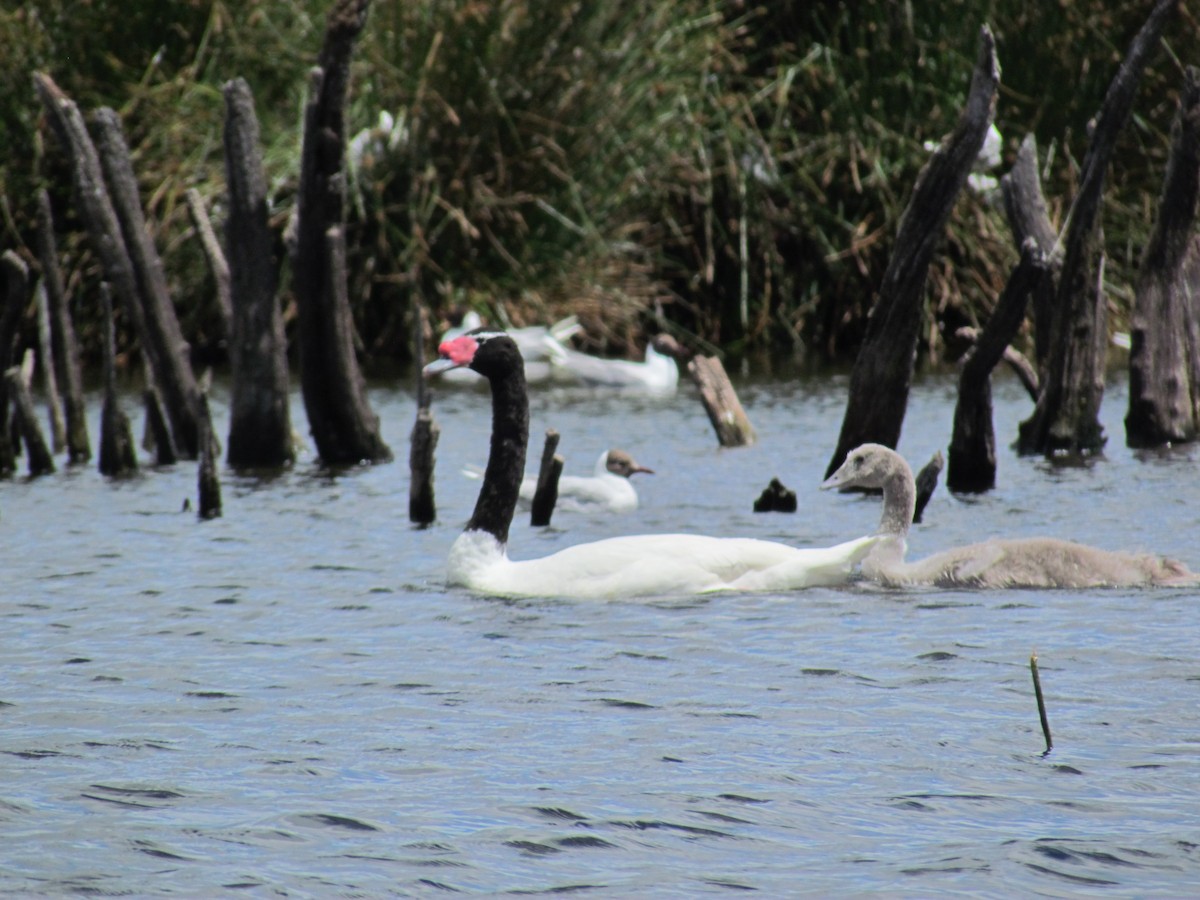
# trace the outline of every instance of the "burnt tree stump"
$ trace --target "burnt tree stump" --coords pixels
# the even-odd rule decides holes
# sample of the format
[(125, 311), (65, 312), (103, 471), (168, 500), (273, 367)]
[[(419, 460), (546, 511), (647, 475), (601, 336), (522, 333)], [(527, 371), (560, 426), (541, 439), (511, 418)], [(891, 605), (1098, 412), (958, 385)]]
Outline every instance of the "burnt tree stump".
[(699, 390), (701, 401), (718, 439), (719, 445), (723, 447), (750, 446), (756, 441), (756, 434), (721, 361), (718, 357), (695, 355), (687, 362), (687, 372)]
[(1200, 301), (1193, 293), (1184, 273), (1190, 250), (1193, 258), (1198, 250), (1192, 236), (1200, 193), (1200, 71), (1189, 66), (1172, 130), (1170, 153), (1156, 221), (1141, 259), (1131, 326), (1129, 407), (1125, 420), (1127, 446), (1148, 447), (1195, 440), (1200, 432)]
[[(189, 188), (185, 193), (189, 215), (204, 252), (209, 271), (214, 282), (216, 304), (226, 341), (230, 341), (233, 329), (232, 278), (227, 260), (200, 193), (196, 188)], [(229, 82), (225, 87), (227, 110), (229, 105)], [(228, 147), (226, 153), (226, 169), (231, 165)], [(226, 132), (229, 128), (227, 111)]]
[(1032, 415), (1019, 426), (1018, 450), (1024, 454), (1081, 456), (1100, 451), (1106, 439), (1098, 417), (1104, 391), (1104, 373), (1108, 346), (1106, 301), (1103, 292), (1103, 254), (1101, 223), (1101, 205), (1107, 167), (1118, 137), (1128, 119), (1143, 69), (1157, 46), (1169, 18), (1178, 10), (1178, 0), (1158, 0), (1145, 24), (1141, 27), (1108, 89), (1097, 116), (1083, 164), (1078, 192), (1073, 202), (1065, 239), (1065, 250), (1050, 322), (1040, 396)]
[[(20, 317), (28, 301), (29, 295), (28, 268), (22, 259), (11, 249), (0, 255), (0, 268), (4, 269), (5, 294), (0, 305), (0, 373), (5, 372), (15, 364), (16, 335)], [(17, 448), (14, 443), (10, 417), (11, 399), (7, 380), (0, 377), (0, 477), (10, 477), (16, 470), (16, 456)]]
[(198, 515), (200, 519), (207, 520), (220, 517), (222, 513), (221, 491), (217, 463), (221, 451), (215, 437), (207, 395), (202, 391), (199, 397), (200, 414), (199, 418), (201, 447), (198, 468)]
[(135, 473), (138, 467), (134, 440), (129, 419), (120, 406), (120, 400), (116, 382), (115, 352), (115, 339), (110, 286), (105, 282), (100, 285), (103, 310), (104, 346), (103, 357), (104, 397), (102, 405), (98, 469), (101, 474), (112, 477), (120, 477)]
[(38, 191), (37, 247), (50, 314), (51, 345), (57, 381), (63, 392), (66, 449), (70, 463), (86, 463), (91, 457), (83, 389), (81, 354), (63, 284), (54, 232), (52, 211), (48, 191), (44, 189)]
[(297, 202), (297, 228), (292, 264), (298, 312), (298, 336), (302, 391), (311, 432), (320, 458), (327, 465), (390, 461), (392, 454), (380, 435), (378, 420), (368, 405), (363, 379), (354, 354), (353, 323), (345, 281), (344, 241), (341, 229), (344, 219), (346, 174), (344, 169), (345, 117), (352, 51), (366, 20), (369, 0), (338, 0), (330, 12), (317, 68), (312, 71), (305, 119)]
[(1035, 359), (1039, 376), (1035, 381), (1039, 386), (1045, 371), (1047, 353), (1050, 345), (1049, 334), (1062, 255), (1057, 234), (1049, 218), (1039, 175), (1036, 138), (1029, 133), (1023, 140), (1011, 170), (1001, 178), (1001, 186), (1007, 220), (1014, 236), (1016, 249), (1020, 253), (1028, 239), (1032, 239), (1049, 267), (1049, 276), (1038, 281), (1031, 299), (1033, 318)]
[(531, 525), (535, 527), (544, 527), (550, 524), (558, 496), (558, 485), (564, 465), (564, 458), (555, 452), (560, 440), (560, 435), (555, 429), (547, 429), (535, 493), (533, 498), (531, 512)]
[(145, 416), (145, 429), (143, 437), (143, 447), (155, 453), (155, 465), (166, 466), (175, 464), (179, 458), (169, 426), (163, 411), (162, 403), (157, 390), (151, 385), (143, 391), (143, 405)]
[(62, 452), (66, 445), (66, 428), (61, 395), (58, 387), (54, 353), (52, 343), (52, 326), (48, 295), (45, 285), (45, 279), (40, 279), (35, 289), (37, 321), (39, 369), (41, 374), (51, 428), (51, 444), (54, 453)]
[(118, 114), (107, 107), (98, 109), (94, 115), (100, 159), (135, 280), (143, 314), (144, 332), (141, 336), (143, 348), (162, 398), (177, 450), (185, 458), (195, 458), (199, 450), (198, 415), (198, 390), (189, 355), (189, 347), (183, 336), (173, 305), (162, 264), (145, 221), (136, 178)]
[(940, 475), (944, 465), (944, 457), (939, 449), (929, 461), (915, 476), (915, 487), (916, 493), (913, 517), (913, 523), (919, 523), (923, 521), (923, 512), (936, 489)]
[(289, 379), (286, 340), (277, 290), (277, 270), (268, 222), (267, 188), (259, 144), (259, 129), (250, 87), (240, 78), (225, 83), (226, 116), (224, 136), (229, 209), (225, 230), (230, 281), (231, 327), (228, 333), (232, 379), (227, 460), (232, 467), (280, 468), (295, 460), (289, 405)]
[(55, 469), (52, 452), (46, 442), (38, 422), (35, 408), (28, 385), (22, 376), (20, 367), (14, 365), (4, 373), (5, 386), (15, 412), (14, 421), (26, 449), (26, 455), (29, 474), (35, 476), (53, 473)]
[(901, 219), (889, 263), (868, 319), (866, 334), (851, 373), (848, 402), (836, 448), (826, 472), (826, 478), (841, 465), (849, 451), (864, 443), (873, 442), (895, 448), (899, 440), (913, 374), (924, 289), (929, 265), (958, 196), (966, 182), (993, 120), (1000, 78), (993, 34), (986, 25), (981, 31), (979, 52), (965, 106), (955, 129), (935, 151), (918, 176), (913, 193)]
[(435, 454), (440, 432), (431, 408), (431, 394), (424, 377), (426, 316), (420, 303), (413, 301), (413, 322), (415, 381), (417, 389), (417, 412), (410, 440), (410, 478), (409, 521), (422, 527), (436, 521), (436, 505), (434, 489)]
[(1042, 278), (1048, 277), (1048, 269), (1035, 240), (1031, 237), (1026, 239), (1020, 260), (1012, 272), (992, 314), (964, 362), (960, 372), (948, 462), (947, 487), (955, 492), (984, 492), (995, 486), (996, 462), (991, 385), (991, 373), (1001, 359), (1024, 319), (1028, 298)]

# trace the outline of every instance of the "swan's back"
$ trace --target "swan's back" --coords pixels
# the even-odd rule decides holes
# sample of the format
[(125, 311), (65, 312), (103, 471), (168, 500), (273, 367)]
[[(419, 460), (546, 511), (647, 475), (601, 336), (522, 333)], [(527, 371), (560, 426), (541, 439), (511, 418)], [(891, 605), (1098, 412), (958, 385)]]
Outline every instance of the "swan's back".
[(948, 550), (914, 562), (870, 567), (871, 573), (890, 584), (929, 584), (941, 587), (1001, 588), (1086, 588), (1155, 585), (1193, 585), (1199, 583), (1197, 576), (1176, 560), (1158, 556), (1106, 550), (1055, 538), (1034, 537), (1021, 539), (991, 540)]
[[(531, 560), (508, 560), (501, 550), (490, 552), (486, 549), (487, 536), (466, 532), (455, 543), (477, 548), (460, 556), (476, 565), (473, 571), (455, 570), (452, 551), (451, 582), (506, 596), (541, 596), (586, 599), (680, 595), (725, 590), (785, 590), (844, 583), (878, 538), (868, 537), (826, 548), (795, 548), (773, 542), (747, 538), (727, 538), (682, 534), (622, 536), (569, 547), (549, 556)], [(480, 540), (486, 545), (482, 553), (477, 549)]]

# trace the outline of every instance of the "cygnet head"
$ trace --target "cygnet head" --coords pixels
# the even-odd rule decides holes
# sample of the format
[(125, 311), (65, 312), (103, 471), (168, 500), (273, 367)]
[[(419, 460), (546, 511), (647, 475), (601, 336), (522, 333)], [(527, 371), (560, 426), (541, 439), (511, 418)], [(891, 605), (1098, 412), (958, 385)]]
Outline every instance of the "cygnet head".
[(839, 488), (856, 488), (872, 490), (884, 488), (897, 473), (907, 468), (911, 479), (911, 472), (906, 461), (898, 453), (883, 445), (867, 442), (848, 453), (841, 467), (830, 476), (820, 487), (824, 490)]
[(504, 332), (480, 328), (441, 343), (438, 349), (440, 358), (426, 365), (423, 371), (424, 375), (429, 376), (460, 367), (468, 367), (486, 377), (490, 378), (506, 374), (519, 366), (523, 366), (523, 360), (515, 341)]
[(627, 452), (617, 449), (612, 449), (607, 452), (606, 468), (609, 472), (622, 477), (628, 478), (637, 473), (654, 474), (653, 470), (639, 465)]

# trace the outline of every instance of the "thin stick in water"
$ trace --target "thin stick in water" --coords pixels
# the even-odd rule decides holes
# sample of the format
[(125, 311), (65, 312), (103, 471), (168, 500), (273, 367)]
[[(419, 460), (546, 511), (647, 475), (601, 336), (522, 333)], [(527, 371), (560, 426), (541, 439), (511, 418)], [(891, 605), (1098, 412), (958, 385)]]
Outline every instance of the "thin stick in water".
[(1047, 715), (1039, 674), (1036, 650), (1030, 655), (1030, 666), (1038, 709), (1042, 730), (1045, 738), (1046, 748), (1043, 755), (1049, 754), (1053, 748), (1053, 743)]

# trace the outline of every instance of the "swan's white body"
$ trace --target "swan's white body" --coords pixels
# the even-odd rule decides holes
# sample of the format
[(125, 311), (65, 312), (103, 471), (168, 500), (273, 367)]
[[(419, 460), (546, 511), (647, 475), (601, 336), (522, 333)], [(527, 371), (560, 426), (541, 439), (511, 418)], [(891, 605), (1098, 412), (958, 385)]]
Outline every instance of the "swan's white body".
[(862, 572), (867, 579), (889, 586), (931, 585), (941, 587), (997, 588), (1086, 588), (1153, 585), (1197, 585), (1200, 578), (1178, 561), (1151, 554), (1110, 551), (1048, 536), (1013, 539), (995, 538), (936, 553), (918, 561), (906, 562), (907, 536), (912, 521), (915, 499), (915, 479), (907, 462), (895, 451), (879, 444), (865, 444), (850, 452), (843, 464), (821, 487), (882, 489), (883, 511), (879, 528), (879, 541), (862, 563)]
[(479, 331), (467, 334), (439, 346), (440, 359), (425, 368), (428, 375), (467, 364), (488, 379), (491, 388), (493, 421), (488, 464), (472, 517), (449, 551), (448, 582), (485, 593), (511, 597), (551, 597), (595, 599), (693, 594), (714, 591), (779, 591), (844, 582), (879, 538), (872, 536), (822, 549), (799, 549), (769, 541), (678, 534), (626, 536), (573, 546), (541, 559), (514, 561), (508, 558), (506, 545), (523, 474), (529, 422), (528, 399), (522, 359), (514, 341), (502, 332)]
[(671, 394), (676, 391), (679, 378), (678, 364), (673, 357), (659, 352), (652, 342), (646, 345), (644, 362), (596, 357), (567, 347), (560, 347), (558, 352), (550, 352), (548, 358), (558, 380), (574, 380), (587, 385), (656, 394)]
[(845, 583), (878, 538), (866, 537), (827, 548), (802, 549), (764, 540), (680, 534), (622, 536), (569, 547), (547, 557), (528, 560), (510, 560), (504, 547), (489, 532), (468, 530), (457, 538), (449, 554), (448, 583), (484, 593), (509, 597), (554, 597), (597, 600), (636, 597), (689, 595), (721, 591), (782, 591)]

